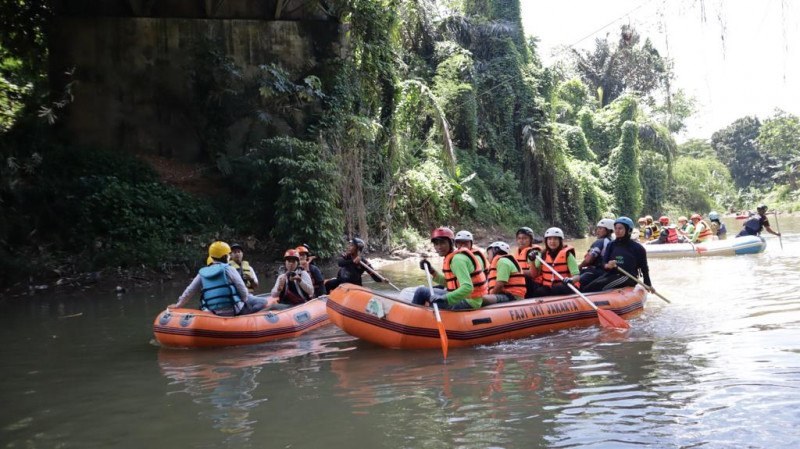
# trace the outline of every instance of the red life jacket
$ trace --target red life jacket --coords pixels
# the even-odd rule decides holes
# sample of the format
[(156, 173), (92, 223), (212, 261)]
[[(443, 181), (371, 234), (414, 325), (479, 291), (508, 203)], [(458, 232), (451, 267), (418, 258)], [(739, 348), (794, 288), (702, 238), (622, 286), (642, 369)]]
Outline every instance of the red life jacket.
[[(557, 255), (552, 259), (550, 251), (546, 251), (543, 260), (564, 278), (572, 277), (567, 262), (567, 257), (570, 253), (574, 258), (575, 254), (575, 251), (573, 247), (569, 245), (564, 245)], [(546, 267), (542, 264), (541, 268), (542, 276), (542, 285), (546, 287), (551, 287), (555, 284), (562, 281)], [(579, 288), (581, 284), (578, 282), (574, 282), (575, 286)]]
[(488, 288), (490, 292), (493, 290), (497, 282), (496, 278), (497, 274), (497, 266), (501, 258), (506, 258), (512, 261), (517, 271), (512, 272), (504, 288), (504, 292), (511, 294), (520, 298), (524, 298), (526, 294), (526, 288), (525, 277), (520, 266), (513, 256), (506, 254), (504, 255), (497, 255), (493, 260), (489, 269)]
[(460, 284), (457, 278), (450, 268), (451, 261), (455, 255), (460, 253), (468, 256), (473, 264), (473, 270), (470, 274), (473, 287), (473, 291), (467, 298), (479, 298), (485, 295), (488, 291), (486, 273), (482, 270), (476, 257), (468, 249), (462, 248), (452, 252), (445, 257), (443, 264), (443, 274), (445, 278), (447, 290), (451, 292), (459, 288)]

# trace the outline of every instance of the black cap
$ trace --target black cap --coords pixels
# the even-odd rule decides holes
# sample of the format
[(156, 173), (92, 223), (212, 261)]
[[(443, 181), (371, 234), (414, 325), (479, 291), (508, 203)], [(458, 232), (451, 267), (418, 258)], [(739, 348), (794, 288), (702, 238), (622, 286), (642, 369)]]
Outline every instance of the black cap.
[(238, 243), (235, 243), (230, 245), (231, 250), (238, 248), (242, 250), (244, 249), (242, 245)]

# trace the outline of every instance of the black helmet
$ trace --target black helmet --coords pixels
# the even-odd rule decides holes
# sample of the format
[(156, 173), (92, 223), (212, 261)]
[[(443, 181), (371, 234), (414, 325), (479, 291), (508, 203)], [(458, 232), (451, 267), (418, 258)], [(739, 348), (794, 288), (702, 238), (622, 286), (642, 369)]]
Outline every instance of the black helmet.
[(237, 248), (243, 251), (243, 247), (241, 244), (237, 243), (234, 243), (230, 245), (231, 250), (237, 249)]
[(517, 230), (516, 235), (518, 235), (521, 233), (530, 236), (532, 239), (535, 238), (534, 231), (529, 227), (522, 227)]
[(761, 211), (762, 210), (766, 211), (768, 209), (767, 205), (762, 203), (757, 206), (757, 210)]
[(364, 241), (362, 239), (355, 237), (357, 238), (353, 238), (350, 242), (358, 247), (359, 251), (363, 250), (365, 245)]

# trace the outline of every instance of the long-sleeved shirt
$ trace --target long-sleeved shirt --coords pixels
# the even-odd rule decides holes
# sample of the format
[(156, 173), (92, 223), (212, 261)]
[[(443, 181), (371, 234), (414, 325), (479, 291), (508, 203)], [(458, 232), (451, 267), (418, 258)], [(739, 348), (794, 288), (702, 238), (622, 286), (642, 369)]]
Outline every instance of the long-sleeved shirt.
[[(374, 274), (361, 265), (354, 262), (352, 257), (349, 253), (345, 253), (338, 259), (337, 264), (340, 268), (337, 277), (342, 283), (351, 283), (357, 285), (362, 285), (362, 276), (365, 271), (368, 272), (375, 282), (382, 282), (382, 278)], [(360, 262), (372, 268), (371, 264), (365, 258), (360, 258)]]
[[(307, 294), (309, 298), (313, 295), (313, 284), (310, 276), (308, 272), (302, 269), (298, 268), (295, 272), (300, 275), (301, 279), (299, 283), (296, 281), (290, 281), (295, 282), (297, 287), (302, 290)], [(278, 297), (281, 293), (279, 289), (281, 280), (286, 277), (286, 273), (279, 275), (271, 291), (271, 296)]]
[(631, 239), (617, 239), (609, 243), (603, 262), (604, 265), (610, 261), (615, 260), (618, 266), (635, 276), (640, 272), (646, 285), (651, 286), (647, 261), (646, 250), (642, 245)]
[[(450, 263), (450, 269), (455, 276), (459, 283), (459, 287), (455, 290), (447, 293), (446, 297), (449, 305), (453, 305), (457, 304), (465, 299), (474, 309), (480, 308), (482, 304), (482, 298), (466, 298), (473, 292), (474, 288), (471, 278), (471, 272), (475, 270), (472, 262), (467, 255), (458, 253), (454, 256)], [(435, 282), (442, 285), (446, 285), (446, 279), (442, 273), (437, 272), (434, 277)]]
[[(236, 269), (230, 265), (226, 265), (225, 271), (228, 278), (235, 287), (239, 297), (242, 301), (246, 301), (248, 297), (248, 291), (244, 282)], [(177, 306), (180, 307), (193, 298), (198, 293), (202, 291), (202, 276), (198, 273), (190, 284), (178, 299)], [(215, 265), (222, 262), (214, 262)]]

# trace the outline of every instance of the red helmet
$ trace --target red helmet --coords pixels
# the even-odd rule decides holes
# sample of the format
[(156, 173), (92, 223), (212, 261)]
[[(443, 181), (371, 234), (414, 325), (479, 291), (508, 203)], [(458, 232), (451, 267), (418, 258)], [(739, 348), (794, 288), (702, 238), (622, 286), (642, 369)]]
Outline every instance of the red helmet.
[(662, 216), (659, 218), (659, 222), (663, 225), (665, 225), (669, 224), (670, 220), (670, 218), (666, 216)]
[(298, 247), (294, 249), (299, 253), (297, 254), (309, 254), (309, 249), (304, 246), (298, 246)]
[(446, 238), (450, 240), (452, 245), (455, 239), (455, 236), (453, 232), (450, 228), (444, 227), (440, 227), (433, 230), (431, 236), (431, 241), (441, 238)]
[(299, 252), (295, 249), (288, 249), (284, 254), (283, 258), (285, 259), (294, 258), (298, 260), (299, 260)]
[(702, 219), (701, 215), (697, 214), (693, 214), (690, 218), (691, 221), (700, 220)]

